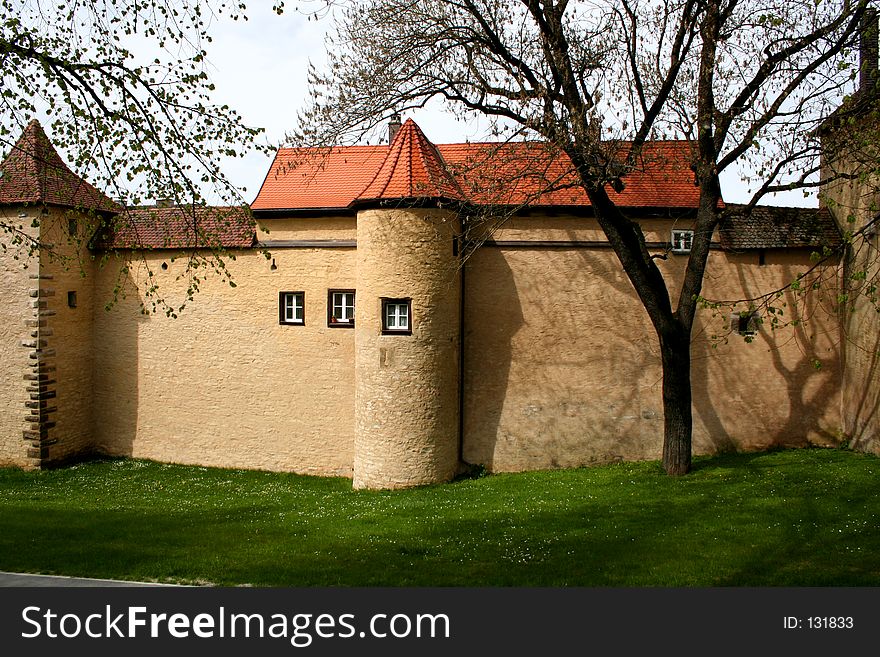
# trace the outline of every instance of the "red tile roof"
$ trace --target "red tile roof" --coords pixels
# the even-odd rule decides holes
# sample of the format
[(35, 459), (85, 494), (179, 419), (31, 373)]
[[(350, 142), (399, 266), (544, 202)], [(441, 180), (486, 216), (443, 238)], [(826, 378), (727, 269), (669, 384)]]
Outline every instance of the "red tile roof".
[(188, 249), (202, 247), (249, 248), (255, 243), (255, 224), (247, 207), (176, 206), (172, 207), (151, 207), (127, 209), (114, 218), (92, 241), (92, 247), (100, 249)]
[[(539, 142), (509, 142), (501, 144), (451, 144), (438, 147), (467, 195), (473, 202), (506, 205), (521, 205), (553, 207), (590, 206), (589, 199), (577, 180), (572, 164), (565, 154), (551, 149)], [(647, 143), (643, 148), (634, 171), (624, 178), (625, 188), (619, 193), (609, 190), (612, 199), (623, 208), (696, 208), (699, 201), (699, 190), (694, 184), (694, 175), (691, 167), (691, 145), (684, 141), (658, 141)], [(616, 149), (621, 159), (628, 144), (619, 144)]]
[(29, 204), (42, 204), (89, 210), (112, 212), (120, 209), (114, 202), (70, 170), (60, 157), (37, 120), (32, 120), (0, 166), (0, 205)]
[(411, 199), (433, 199), (464, 200), (464, 195), (458, 183), (453, 179), (436, 147), (428, 140), (413, 120), (409, 118), (399, 130), (389, 146), (385, 159), (372, 180), (354, 201), (358, 205), (375, 201)]
[(388, 145), (376, 146), (355, 146), (318, 149), (282, 148), (278, 151), (255, 200), (251, 205), (252, 210), (289, 209), (346, 208), (372, 180), (385, 159), (388, 151)]
[[(280, 149), (251, 208), (256, 211), (311, 210), (345, 210), (353, 203), (371, 199), (430, 198), (434, 197), (463, 198), (479, 204), (579, 207), (590, 206), (585, 193), (577, 184), (571, 163), (564, 154), (552, 151), (543, 143), (531, 142), (441, 144), (434, 147), (410, 118), (391, 145), (336, 147), (321, 149)], [(625, 187), (621, 193), (609, 192), (620, 206), (635, 208), (696, 208), (699, 194), (690, 165), (692, 147), (685, 141), (659, 141), (645, 144), (637, 169), (624, 178)], [(618, 147), (621, 154), (627, 144)]]

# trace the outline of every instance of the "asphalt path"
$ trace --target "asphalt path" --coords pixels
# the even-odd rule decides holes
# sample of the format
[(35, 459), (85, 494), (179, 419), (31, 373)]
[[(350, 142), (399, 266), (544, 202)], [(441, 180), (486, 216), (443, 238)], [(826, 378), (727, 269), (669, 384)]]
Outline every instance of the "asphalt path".
[(49, 575), (42, 575), (4, 572), (0, 571), (0, 587), (140, 587), (175, 586), (167, 584), (99, 579), (95, 579)]

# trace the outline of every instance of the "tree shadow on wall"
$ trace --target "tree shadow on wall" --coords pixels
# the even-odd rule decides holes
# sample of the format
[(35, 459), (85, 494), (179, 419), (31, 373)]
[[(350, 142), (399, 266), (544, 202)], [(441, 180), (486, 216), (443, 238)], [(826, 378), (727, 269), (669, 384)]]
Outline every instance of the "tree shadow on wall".
[[(839, 442), (839, 436), (819, 423), (835, 402), (840, 391), (839, 342), (826, 332), (825, 321), (833, 318), (817, 299), (804, 299), (790, 292), (781, 300), (793, 323), (773, 329), (768, 316), (758, 325), (753, 344), (744, 345), (743, 358), (755, 358), (766, 364), (766, 376), (758, 377), (730, 352), (716, 356), (710, 338), (696, 340), (692, 348), (692, 376), (694, 411), (707, 430), (709, 445), (717, 452), (732, 451), (746, 443), (763, 449), (777, 447), (801, 447), (811, 444), (810, 434), (817, 436), (822, 443), (833, 444)], [(758, 413), (767, 400), (779, 397), (780, 401), (765, 422), (763, 435), (736, 435), (742, 413)], [(715, 405), (728, 403), (729, 391), (749, 396), (761, 403), (754, 406), (745, 400), (739, 414), (725, 415)], [(756, 295), (743, 267), (738, 269), (738, 277), (743, 296)], [(728, 342), (745, 340), (725, 321)], [(796, 275), (787, 267), (781, 276), (790, 280)], [(817, 345), (827, 340), (829, 348), (819, 351)]]
[[(523, 245), (511, 248), (483, 246), (467, 262), (465, 272), (464, 391), (464, 461), (496, 469), (497, 455), (502, 451), (521, 464), (523, 459), (538, 467), (564, 467), (617, 460), (641, 445), (643, 419), (626, 420), (632, 427), (615, 432), (620, 422), (613, 416), (638, 415), (643, 402), (638, 380), (628, 388), (620, 382), (622, 371), (642, 373), (651, 367), (656, 357), (647, 346), (634, 361), (630, 349), (617, 353), (598, 335), (619, 338), (629, 347), (644, 331), (646, 322), (637, 326), (621, 326), (615, 308), (637, 302), (630, 281), (618, 270), (611, 251), (532, 248)], [(585, 443), (593, 435), (598, 440)]]
[(846, 418), (847, 428), (851, 435), (851, 448), (869, 451), (873, 442), (875, 449), (880, 448), (880, 439), (877, 435), (876, 427), (877, 417), (880, 410), (880, 390), (878, 390), (878, 381), (880, 381), (880, 333), (872, 339), (868, 338), (870, 346), (846, 342), (844, 350), (845, 358), (844, 367), (849, 368), (849, 353), (854, 350), (869, 350), (868, 364), (861, 379), (850, 383), (849, 387), (854, 388), (859, 385), (858, 392), (853, 395), (856, 399), (855, 403), (850, 407), (847, 403), (844, 407), (850, 417)]

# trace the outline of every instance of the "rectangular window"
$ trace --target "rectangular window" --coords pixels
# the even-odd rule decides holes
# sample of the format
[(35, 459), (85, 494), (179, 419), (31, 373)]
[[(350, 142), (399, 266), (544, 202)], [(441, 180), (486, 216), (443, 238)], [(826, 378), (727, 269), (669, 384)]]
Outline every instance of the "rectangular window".
[(67, 291), (68, 306), (71, 308), (77, 308), (77, 291)]
[(279, 292), (279, 324), (293, 324), (300, 325), (304, 324), (304, 292)]
[(686, 230), (672, 229), (672, 251), (675, 253), (690, 253), (693, 244), (694, 230)]
[(411, 299), (398, 299), (382, 298), (382, 332), (388, 334), (411, 334)]
[(328, 326), (333, 327), (353, 327), (355, 318), (355, 290), (329, 290), (328, 295)]

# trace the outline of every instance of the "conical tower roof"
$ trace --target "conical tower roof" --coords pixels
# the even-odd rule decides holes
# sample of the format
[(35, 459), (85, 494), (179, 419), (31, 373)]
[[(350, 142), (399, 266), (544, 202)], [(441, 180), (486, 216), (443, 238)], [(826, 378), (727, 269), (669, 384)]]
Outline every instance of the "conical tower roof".
[(412, 119), (408, 119), (402, 126), (390, 144), (387, 156), (372, 180), (353, 202), (353, 206), (379, 202), (409, 200), (449, 200), (464, 201), (465, 197), (459, 185), (448, 172), (442, 158), (434, 144), (429, 141), (418, 126)]
[(0, 166), (0, 205), (30, 204), (51, 205), (88, 210), (95, 210), (111, 212), (120, 210), (117, 204), (69, 169), (58, 154), (37, 120), (32, 120)]

